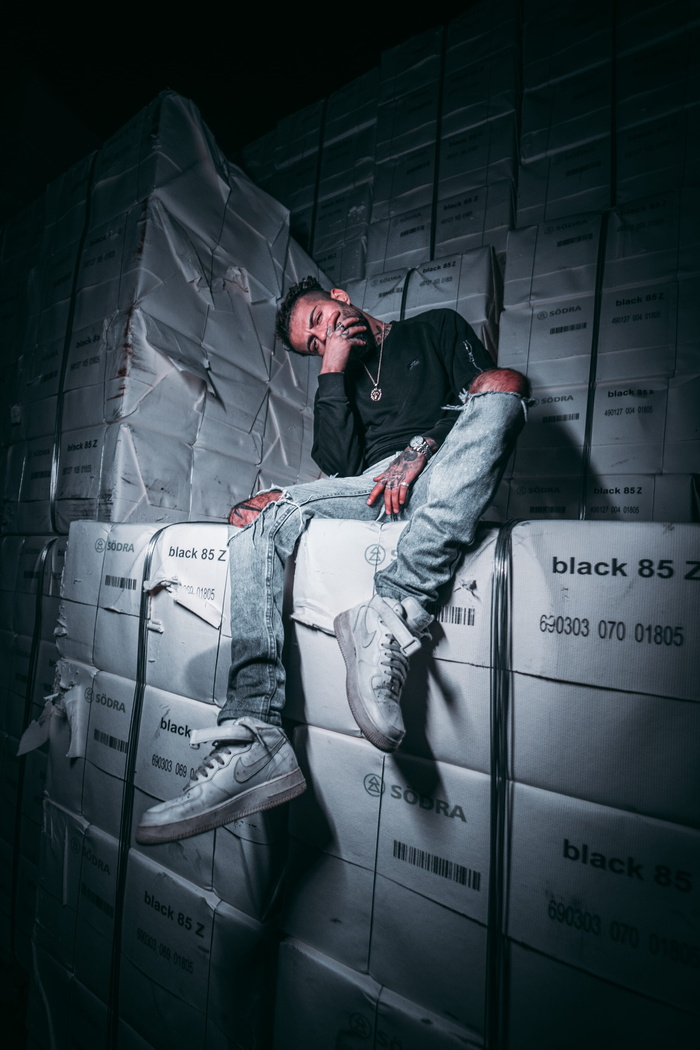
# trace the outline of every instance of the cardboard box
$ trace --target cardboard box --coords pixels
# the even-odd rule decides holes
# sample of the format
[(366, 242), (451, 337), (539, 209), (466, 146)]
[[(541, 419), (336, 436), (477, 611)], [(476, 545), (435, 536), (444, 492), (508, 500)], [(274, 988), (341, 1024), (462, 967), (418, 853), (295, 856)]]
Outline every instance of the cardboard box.
[(367, 236), (362, 236), (349, 239), (335, 246), (318, 250), (315, 254), (319, 264), (331, 280), (343, 284), (361, 278), (365, 272), (365, 263), (367, 248)]
[(367, 263), (367, 275), (372, 276), (399, 267), (411, 267), (428, 260), (431, 231), (431, 204), (425, 203), (419, 207), (412, 208), (383, 221), (371, 223), (368, 230)]
[(696, 413), (693, 407), (696, 403), (699, 381), (697, 377), (679, 376), (669, 380), (668, 395), (667, 422), (664, 437), (664, 472), (694, 471), (700, 446), (700, 436)]
[(376, 159), (378, 163), (426, 145), (434, 144), (437, 124), (439, 93), (437, 80), (429, 84), (400, 96), (396, 96), (380, 104), (377, 109), (376, 138)]
[(379, 68), (375, 67), (344, 85), (327, 97), (324, 130), (324, 143), (330, 142), (337, 138), (354, 133), (355, 128), (360, 128), (375, 121), (377, 105), (379, 80)]
[[(584, 1050), (603, 1037), (612, 1045), (633, 1041), (640, 1050), (652, 1050), (661, 1045), (692, 1046), (697, 1029), (697, 1016), (660, 1003), (656, 996), (645, 997), (620, 986), (619, 981), (609, 982), (575, 967), (569, 966), (516, 943), (509, 943), (508, 948), (509, 987), (507, 991), (507, 1046), (513, 1050), (527, 1050), (535, 1044), (543, 1050), (559, 1050), (563, 1043), (572, 1050)], [(594, 1002), (595, 1009), (584, 1008)]]
[(284, 909), (280, 918), (280, 927), (283, 932), (298, 939), (358, 972), (368, 972), (374, 879), (372, 870), (340, 859), (292, 839), (285, 883)]
[[(692, 759), (700, 732), (700, 710), (697, 704), (639, 693), (573, 684), (514, 673), (511, 679), (511, 708), (509, 722), (510, 775), (519, 782), (564, 795), (692, 827), (700, 827), (700, 812), (696, 765)], [(668, 754), (676, 756), (673, 765), (669, 768)]]
[[(456, 1024), (483, 1033), (483, 1018), (486, 960), (486, 928), (481, 925), (377, 874), (375, 888), (372, 931), (370, 975), (377, 981), (400, 995)], [(407, 914), (411, 916), (411, 922), (405, 922)]]
[(519, 82), (516, 48), (508, 47), (504, 40), (504, 49), (487, 57), (468, 58), (466, 48), (461, 48), (461, 57), (468, 60), (459, 66), (456, 48), (448, 49), (445, 61), (441, 131), (445, 135), (451, 135), (483, 122), (516, 111)]
[(467, 319), (474, 329), (481, 334), (482, 342), (489, 348), (494, 347), (497, 341), (496, 320), (494, 315), (497, 292), (493, 254), (490, 247), (482, 247), (463, 254), (442, 258), (432, 262), (419, 264), (409, 276), (409, 284), (404, 306), (404, 317), (416, 316), (427, 309), (442, 308), (454, 309)]
[[(435, 148), (433, 144), (419, 147), (375, 166), (373, 190), (372, 224), (412, 209), (421, 207), (431, 202), (435, 168)], [(465, 187), (458, 186), (454, 192), (458, 192)]]
[(578, 521), (581, 502), (580, 478), (543, 477), (532, 476), (524, 478), (513, 478), (509, 483), (508, 518), (558, 521), (563, 518)]
[(610, 175), (610, 136), (602, 136), (572, 148), (522, 163), (520, 167), (518, 186), (517, 225), (524, 226), (552, 221), (587, 211), (600, 211), (609, 207), (610, 197), (609, 181)]
[(310, 1050), (320, 1050), (334, 1040), (357, 1039), (374, 1039), (377, 1046), (390, 1045), (394, 1041), (409, 1050), (450, 1050), (454, 1047), (479, 1046), (481, 1041), (476, 1034), (461, 1028), (379, 985), (367, 975), (356, 972), (298, 941), (288, 940), (281, 943), (276, 1004), (275, 1050), (292, 1050), (301, 1030)]
[(264, 922), (279, 906), (288, 849), (288, 834), (287, 829), (288, 807), (279, 807), (234, 822), (216, 831), (212, 886), (221, 899), (243, 913)]
[(610, 128), (611, 110), (612, 70), (608, 61), (582, 72), (524, 91), (520, 148), (522, 160), (528, 160), (574, 146), (608, 133)]
[(77, 909), (75, 960), (74, 966), (76, 977), (99, 998), (106, 1002), (109, 995), (111, 970), (111, 948), (116, 910), (118, 841), (91, 825), (86, 831), (83, 840), (79, 895)]
[(137, 748), (134, 785), (160, 801), (175, 797), (181, 793), (211, 748), (191, 748), (190, 737), (192, 730), (215, 728), (218, 708), (162, 690), (145, 687), (138, 739), (134, 744)]
[(612, 14), (609, 9), (601, 8), (583, 10), (574, 6), (563, 7), (548, 0), (529, 4), (523, 40), (524, 84), (527, 89), (568, 76), (573, 72), (596, 66), (609, 60), (612, 44)]
[[(528, 422), (519, 439), (514, 458), (514, 474), (527, 476), (546, 472), (555, 475), (580, 475), (586, 420), (588, 389), (582, 386), (550, 387), (538, 387), (533, 384), (533, 403), (528, 410)], [(543, 458), (546, 464), (543, 471)]]
[[(588, 479), (586, 489), (586, 517), (590, 520), (642, 522), (660, 520), (654, 516), (655, 496), (655, 483), (657, 479), (654, 475), (630, 474), (615, 474), (607, 475), (598, 474)], [(673, 521), (684, 520), (678, 518), (673, 517)]]
[(667, 187), (690, 186), (696, 184), (698, 177), (698, 163), (693, 151), (688, 148), (688, 143), (695, 141), (697, 137), (700, 112), (696, 105), (677, 109), (661, 117), (619, 129), (617, 152), (617, 198), (619, 202), (631, 201), (649, 193), (663, 192)]
[(395, 271), (378, 273), (365, 279), (351, 282), (346, 289), (354, 305), (360, 307), (379, 319), (384, 320), (395, 319), (400, 316), (404, 285), (407, 275), (404, 269)]
[(696, 1010), (693, 931), (697, 928), (697, 907), (693, 900), (693, 871), (697, 869), (700, 835), (698, 831), (517, 784), (513, 785), (508, 865), (509, 873), (508, 933), (512, 939), (601, 977), (681, 1009)]
[(365, 973), (359, 973), (299, 941), (287, 939), (280, 946), (275, 1007), (275, 1050), (293, 1050), (302, 1030), (308, 1050), (321, 1050), (334, 1041), (357, 1038), (372, 1039), (375, 1031), (375, 1012), (380, 986)]
[(488, 243), (498, 250), (505, 249), (509, 229), (513, 223), (513, 186), (510, 180), (503, 180), (438, 200), (435, 219), (435, 253), (437, 257), (463, 252)]
[(57, 647), (60, 655), (65, 659), (91, 665), (94, 661), (94, 641), (97, 607), (63, 599), (59, 606), (59, 616), (55, 634)]
[(382, 52), (380, 67), (380, 99), (395, 97), (413, 89), (429, 83), (439, 77), (439, 70), (441, 27), (434, 27), (411, 37), (405, 42)]
[(377, 850), (376, 872), (389, 882), (403, 886), (420, 896), (482, 923), (487, 922), (489, 854), (489, 806), (490, 776), (474, 771), (403, 756), (385, 758)]
[(494, 182), (514, 178), (516, 159), (515, 114), (507, 114), (487, 121), (441, 139), (439, 170), (439, 195), (443, 198)]
[(129, 860), (123, 922), (123, 956), (152, 980), (187, 1004), (199, 1008), (208, 991), (214, 915), (219, 901), (214, 894), (187, 882), (137, 853), (132, 853)]
[(697, 244), (700, 237), (699, 222), (694, 203), (694, 193), (689, 187), (677, 190), (673, 189), (622, 204), (612, 210), (608, 228), (604, 277), (605, 287), (621, 288), (630, 285), (649, 284), (684, 273), (694, 272), (697, 267)]
[(532, 306), (516, 306), (505, 310), (500, 319), (498, 363), (500, 367), (512, 367), (527, 374), (533, 383), (541, 387), (563, 387), (588, 381), (593, 334), (595, 304), (593, 295), (581, 295), (564, 299), (542, 302)]
[(678, 285), (674, 282), (656, 281), (651, 284), (607, 291), (602, 294), (599, 339), (599, 379), (608, 380), (672, 375), (675, 369), (678, 319)]
[(477, 4), (450, 21), (446, 27), (447, 45), (446, 65), (447, 69), (455, 68), (475, 62), (515, 43), (516, 35), (516, 9), (511, 0), (497, 0), (497, 3), (487, 5)]
[[(169, 987), (164, 987), (147, 972), (133, 964), (129, 959), (123, 958), (120, 967), (120, 999), (123, 1004), (121, 1008), (120, 1042), (129, 1038), (132, 1042), (125, 1042), (125, 1046), (133, 1046), (135, 1050), (146, 1050), (164, 1039), (170, 1041), (181, 1039), (186, 1040), (193, 1045), (206, 1046), (206, 1011), (184, 1000)], [(163, 941), (165, 951), (168, 945)]]
[(598, 522), (522, 523), (513, 532), (513, 633), (512, 669), (562, 681), (629, 690), (690, 700), (696, 699), (693, 664), (697, 633), (694, 589), (697, 565), (694, 559), (697, 530), (693, 525), (666, 526), (647, 522), (628, 526)]
[(594, 293), (595, 289), (601, 218), (599, 214), (583, 214), (547, 224), (510, 231), (508, 238), (506, 272), (504, 284), (504, 304), (508, 307), (561, 298), (569, 299)]
[(289, 826), (293, 837), (334, 857), (373, 871), (376, 860), (377, 838), (383, 794), (383, 755), (367, 741), (310, 727), (298, 727), (293, 736), (294, 748), (307, 781), (307, 791), (290, 805)]
[(667, 384), (662, 380), (646, 380), (641, 384), (596, 384), (593, 412), (590, 460), (592, 469), (597, 473), (653, 473), (661, 470), (664, 431), (666, 418)]
[(321, 152), (318, 188), (314, 195), (319, 202), (359, 187), (365, 191), (370, 190), (377, 146), (376, 141), (379, 131), (378, 126), (373, 122), (351, 134), (337, 139), (332, 142), (325, 142)]
[(656, 475), (654, 489), (654, 520), (659, 522), (668, 521), (687, 523), (697, 522), (700, 518), (700, 508), (698, 486), (695, 476), (690, 474), (680, 475)]

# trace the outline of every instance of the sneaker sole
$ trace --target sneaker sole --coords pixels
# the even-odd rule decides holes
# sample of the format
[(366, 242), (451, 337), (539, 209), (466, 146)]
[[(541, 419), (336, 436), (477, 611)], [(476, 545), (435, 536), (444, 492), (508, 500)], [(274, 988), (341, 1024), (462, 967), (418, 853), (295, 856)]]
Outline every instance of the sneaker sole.
[(397, 750), (405, 734), (395, 741), (387, 737), (373, 722), (359, 697), (360, 693), (356, 670), (356, 652), (353, 633), (348, 612), (343, 612), (334, 619), (335, 634), (346, 668), (346, 693), (349, 706), (355, 720), (365, 737), (378, 749), (388, 754)]
[(306, 787), (306, 782), (300, 768), (283, 776), (251, 788), (214, 808), (200, 814), (175, 822), (159, 825), (138, 825), (135, 834), (136, 842), (140, 844), (156, 844), (184, 839), (225, 825), (252, 814), (273, 808), (302, 794)]

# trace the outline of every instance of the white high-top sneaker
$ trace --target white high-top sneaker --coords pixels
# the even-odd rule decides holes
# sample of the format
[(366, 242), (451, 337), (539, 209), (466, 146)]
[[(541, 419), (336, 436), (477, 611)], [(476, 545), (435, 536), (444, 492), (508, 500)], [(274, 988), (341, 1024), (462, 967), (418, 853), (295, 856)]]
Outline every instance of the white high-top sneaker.
[(259, 811), (271, 808), (300, 795), (307, 786), (290, 743), (282, 729), (251, 717), (243, 717), (209, 729), (191, 731), (191, 744), (196, 746), (205, 741), (214, 741), (214, 748), (196, 771), (181, 795), (146, 810), (136, 831), (136, 841), (142, 844), (154, 844), (182, 839), (226, 824)]
[(370, 742), (382, 751), (391, 752), (397, 749), (406, 733), (399, 699), (408, 671), (408, 655), (420, 648), (425, 629), (419, 630), (418, 623), (426, 620), (425, 612), (416, 600), (409, 597), (400, 602), (375, 594), (372, 599), (338, 615), (334, 621), (335, 634), (346, 665), (346, 689), (350, 709), (359, 727)]

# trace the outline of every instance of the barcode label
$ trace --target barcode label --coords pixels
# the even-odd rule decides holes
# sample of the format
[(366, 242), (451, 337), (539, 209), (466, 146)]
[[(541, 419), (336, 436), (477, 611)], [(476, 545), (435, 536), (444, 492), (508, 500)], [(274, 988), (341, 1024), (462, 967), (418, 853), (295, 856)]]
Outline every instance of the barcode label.
[(123, 753), (127, 752), (127, 742), (118, 738), (112, 736), (97, 729), (94, 729), (94, 737), (95, 741)]
[(557, 242), (557, 247), (560, 247), (593, 239), (593, 235), (592, 233), (582, 235), (568, 238), (561, 240)]
[(105, 577), (105, 586), (115, 587), (128, 590), (135, 590), (137, 587), (137, 580), (133, 578), (118, 577), (106, 574)]
[(435, 615), (437, 622), (444, 622), (456, 625), (474, 626), (475, 622), (475, 607), (461, 607), (448, 605), (437, 609)]
[(559, 334), (579, 330), (587, 329), (587, 322), (581, 322), (570, 325), (561, 326), (550, 328), (549, 334)]
[(81, 882), (81, 894), (101, 911), (111, 918), (114, 914), (114, 910), (113, 905), (106, 901), (92, 890), (83, 882)]
[(410, 846), (398, 840), (394, 840), (393, 851), (394, 858), (410, 864), (449, 880), (456, 882), (478, 892), (480, 891), (481, 873), (462, 865), (435, 855), (416, 847)]
[(529, 513), (533, 514), (538, 513), (551, 513), (564, 514), (566, 510), (565, 506), (530, 506)]
[(542, 417), (542, 423), (557, 423), (566, 421), (577, 420), (579, 419), (579, 412), (574, 413)]

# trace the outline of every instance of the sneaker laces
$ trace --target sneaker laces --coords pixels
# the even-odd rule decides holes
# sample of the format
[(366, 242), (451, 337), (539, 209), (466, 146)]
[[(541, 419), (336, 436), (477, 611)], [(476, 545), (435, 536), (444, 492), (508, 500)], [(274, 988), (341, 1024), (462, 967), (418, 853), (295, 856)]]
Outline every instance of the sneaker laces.
[(212, 772), (225, 765), (225, 761), (223, 755), (232, 753), (233, 747), (231, 743), (216, 743), (213, 749), (210, 753), (194, 771), (190, 780), (185, 790), (186, 791), (198, 781), (206, 779), (210, 776)]
[(382, 672), (383, 680), (380, 687), (388, 693), (390, 699), (398, 700), (408, 673), (409, 661), (402, 648), (394, 636), (388, 632), (383, 635), (380, 643), (382, 650), (382, 657), (379, 662), (381, 667), (387, 669)]
[(213, 748), (209, 754), (194, 771), (184, 791), (188, 790), (200, 780), (204, 780), (226, 764), (224, 756), (232, 754), (236, 745), (244, 746), (256, 740), (267, 750), (267, 746), (257, 725), (251, 720), (247, 718), (241, 718), (230, 725), (220, 726), (207, 730), (196, 730), (192, 732), (192, 745), (198, 747), (201, 742), (212, 740)]

